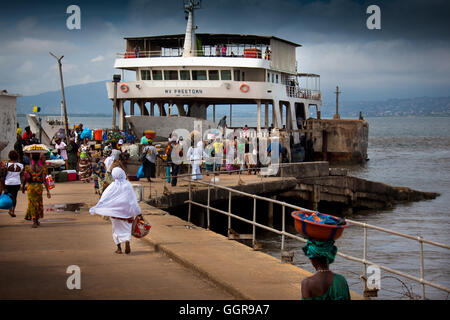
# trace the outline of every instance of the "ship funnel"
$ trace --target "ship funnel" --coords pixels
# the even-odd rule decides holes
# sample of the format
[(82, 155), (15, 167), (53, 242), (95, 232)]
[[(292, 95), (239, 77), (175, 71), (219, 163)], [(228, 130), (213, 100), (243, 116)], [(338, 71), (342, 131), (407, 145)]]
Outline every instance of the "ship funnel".
[(185, 38), (183, 49), (183, 57), (188, 57), (197, 56), (197, 43), (196, 39), (195, 32), (196, 27), (194, 23), (194, 9), (200, 8), (201, 1), (185, 0), (185, 4), (184, 8), (186, 13), (188, 14)]

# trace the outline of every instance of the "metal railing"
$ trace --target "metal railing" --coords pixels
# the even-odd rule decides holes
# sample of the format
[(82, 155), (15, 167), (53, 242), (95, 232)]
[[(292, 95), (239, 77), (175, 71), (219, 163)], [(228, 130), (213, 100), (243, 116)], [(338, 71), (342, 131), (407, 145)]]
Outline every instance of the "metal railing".
[[(255, 250), (256, 243), (256, 227), (281, 235), (281, 256), (285, 255), (285, 239), (286, 237), (298, 240), (304, 242), (308, 241), (303, 238), (287, 232), (285, 230), (286, 223), (285, 218), (285, 208), (310, 211), (310, 210), (284, 202), (256, 195), (233, 189), (229, 187), (198, 181), (189, 180), (189, 200), (184, 201), (189, 204), (188, 211), (188, 223), (191, 218), (192, 205), (198, 206), (207, 210), (207, 229), (210, 229), (210, 212), (214, 211), (228, 216), (228, 233), (231, 229), (231, 218), (237, 219), (253, 226), (252, 239), (252, 245)], [(363, 264), (363, 279), (365, 283), (365, 290), (367, 287), (367, 279), (366, 275), (367, 265), (375, 266), (387, 272), (401, 276), (421, 284), (422, 288), (422, 299), (425, 299), (425, 285), (450, 293), (450, 288), (440, 285), (424, 279), (425, 274), (423, 248), (423, 243), (447, 249), (450, 249), (449, 245), (444, 244), (425, 239), (419, 236), (413, 236), (376, 226), (348, 219), (346, 219), (347, 223), (362, 227), (364, 231), (364, 235), (363, 258), (358, 258), (340, 252), (336, 253), (343, 258)], [(372, 229), (394, 235), (413, 240), (419, 242), (420, 262), (420, 278), (392, 268), (367, 260), (367, 233), (368, 229)], [(256, 222), (256, 200), (266, 201), (270, 203), (282, 206), (282, 222), (281, 231)], [(235, 194), (253, 199), (253, 216), (252, 220), (241, 217), (231, 212), (231, 204), (232, 194)], [(210, 194), (211, 188), (217, 188), (228, 191), (228, 212), (212, 207), (210, 203), (211, 199)], [(207, 187), (207, 205), (193, 201), (192, 188), (192, 183), (197, 183)]]
[(302, 88), (296, 86), (292, 86), (286, 85), (286, 92), (289, 97), (295, 98), (299, 98), (317, 100), (321, 100), (321, 91), (319, 90), (314, 90)]
[[(163, 57), (181, 57), (183, 53), (183, 49), (181, 47), (179, 50), (175, 49), (169, 50), (143, 51), (133, 51), (121, 52), (116, 54), (116, 58), (125, 58), (123, 59), (132, 58), (140, 58)], [(251, 56), (244, 54), (236, 54), (228, 52), (223, 56), (221, 52), (219, 56), (214, 52), (209, 52), (201, 50), (193, 51), (197, 57), (232, 57), (245, 58), (266, 60), (270, 60), (270, 57), (266, 57), (263, 55), (259, 55)]]

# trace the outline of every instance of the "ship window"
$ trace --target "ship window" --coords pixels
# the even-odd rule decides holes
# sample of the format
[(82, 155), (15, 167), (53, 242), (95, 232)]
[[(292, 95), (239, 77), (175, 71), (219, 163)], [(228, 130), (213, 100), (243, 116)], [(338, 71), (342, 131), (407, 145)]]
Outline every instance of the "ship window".
[(193, 70), (192, 73), (192, 79), (195, 80), (207, 80), (206, 70)]
[(180, 79), (183, 80), (190, 80), (190, 71), (188, 70), (180, 70)]
[(271, 82), (274, 83), (274, 75), (272, 72), (271, 77)]
[(151, 80), (151, 77), (150, 70), (141, 70), (141, 80)]
[(152, 76), (153, 80), (162, 80), (162, 71), (160, 70), (152, 70)]
[(217, 70), (209, 70), (208, 72), (209, 80), (219, 80), (219, 71)]
[(240, 70), (234, 70), (234, 81), (240, 81)]
[(164, 73), (164, 80), (178, 80), (178, 71), (176, 70), (165, 70)]
[(276, 83), (278, 83), (278, 78), (279, 78), (277, 73), (276, 78)]
[(231, 71), (229, 70), (221, 70), (221, 80), (231, 80)]

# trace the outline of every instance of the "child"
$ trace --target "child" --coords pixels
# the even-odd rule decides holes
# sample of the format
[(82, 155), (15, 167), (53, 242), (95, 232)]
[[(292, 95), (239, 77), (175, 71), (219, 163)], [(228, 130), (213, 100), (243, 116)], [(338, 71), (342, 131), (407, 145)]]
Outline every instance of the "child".
[(126, 180), (126, 174), (124, 170), (119, 167), (115, 167), (112, 171), (112, 176), (114, 180), (104, 191), (99, 201), (96, 206), (90, 208), (89, 212), (92, 214), (96, 214), (111, 217), (113, 235), (113, 239), (117, 247), (116, 254), (122, 254), (121, 243), (125, 243), (125, 253), (128, 254), (131, 252), (130, 246), (132, 226), (133, 220), (135, 216), (141, 215), (141, 210), (139, 206), (134, 192), (130, 182)]
[(96, 157), (95, 162), (93, 165), (93, 170), (94, 188), (95, 194), (99, 194), (99, 177), (100, 174), (99, 169), (99, 163), (100, 159)]

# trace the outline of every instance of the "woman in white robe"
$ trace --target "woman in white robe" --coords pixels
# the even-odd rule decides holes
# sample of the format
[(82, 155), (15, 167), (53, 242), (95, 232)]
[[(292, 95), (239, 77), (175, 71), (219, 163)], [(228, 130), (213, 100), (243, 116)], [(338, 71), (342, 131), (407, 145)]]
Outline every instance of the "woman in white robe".
[(89, 212), (92, 214), (97, 214), (103, 216), (107, 216), (111, 218), (112, 226), (113, 239), (117, 247), (116, 253), (122, 254), (121, 243), (125, 242), (125, 253), (131, 253), (130, 244), (132, 227), (132, 223), (135, 216), (141, 215), (141, 210), (139, 206), (134, 192), (130, 182), (126, 180), (126, 174), (124, 170), (118, 167), (117, 167), (112, 170), (112, 176), (114, 180), (105, 190), (96, 206), (90, 208)]
[(196, 148), (189, 148), (187, 156), (191, 163), (192, 169), (192, 180), (201, 180), (202, 178), (200, 167), (202, 158), (208, 158), (208, 155), (204, 152), (203, 148), (203, 144), (202, 141), (199, 141)]

